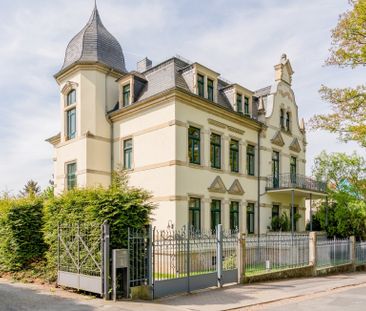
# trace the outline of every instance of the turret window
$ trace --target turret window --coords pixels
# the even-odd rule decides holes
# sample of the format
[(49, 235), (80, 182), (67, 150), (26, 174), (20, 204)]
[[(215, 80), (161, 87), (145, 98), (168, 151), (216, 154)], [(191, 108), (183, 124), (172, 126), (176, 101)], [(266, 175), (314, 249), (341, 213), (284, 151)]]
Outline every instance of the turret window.
[(284, 111), (282, 108), (280, 111), (280, 125), (281, 129), (285, 129), (284, 115)]
[(76, 109), (74, 108), (72, 109), (71, 109), (66, 112), (67, 118), (67, 125), (66, 123), (67, 129), (67, 134), (66, 132), (67, 139), (72, 139), (76, 137)]
[(290, 112), (287, 112), (286, 115), (286, 129), (289, 133), (291, 131), (290, 126)]
[(67, 190), (70, 190), (76, 187), (77, 185), (77, 175), (76, 177), (77, 164), (75, 163), (70, 163), (66, 165), (67, 177), (66, 175), (67, 183)]
[(68, 106), (72, 105), (76, 103), (76, 90), (71, 90), (67, 95), (67, 104), (66, 102), (67, 106)]
[(130, 105), (130, 84), (126, 84), (128, 85), (123, 86), (123, 107), (125, 107), (129, 105)]

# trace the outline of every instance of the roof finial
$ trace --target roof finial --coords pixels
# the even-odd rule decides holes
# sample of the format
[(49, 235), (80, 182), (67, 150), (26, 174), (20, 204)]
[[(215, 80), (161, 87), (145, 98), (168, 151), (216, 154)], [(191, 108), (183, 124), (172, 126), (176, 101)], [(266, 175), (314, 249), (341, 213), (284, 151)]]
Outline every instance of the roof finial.
[(97, 8), (97, 0), (93, 1), (95, 2), (95, 6), (94, 6), (96, 10)]

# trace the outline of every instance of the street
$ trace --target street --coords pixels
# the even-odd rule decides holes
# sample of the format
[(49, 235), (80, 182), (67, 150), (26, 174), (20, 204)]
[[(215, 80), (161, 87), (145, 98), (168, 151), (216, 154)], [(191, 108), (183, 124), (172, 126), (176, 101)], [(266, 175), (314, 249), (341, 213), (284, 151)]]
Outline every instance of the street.
[(29, 284), (12, 283), (0, 278), (0, 311), (84, 311), (96, 311), (100, 310), (115, 311), (134, 311), (138, 310), (153, 311), (185, 311), (189, 310), (210, 311), (233, 310), (266, 310), (270, 311), (287, 310), (299, 311), (303, 310), (322, 311), (330, 310), (335, 311), (348, 310), (353, 311), (366, 310), (366, 273), (361, 272), (321, 277), (296, 279), (254, 284), (229, 286), (222, 289), (213, 289), (187, 295), (166, 298), (153, 302), (142, 302), (120, 301), (116, 303), (95, 298), (91, 296), (81, 295), (48, 286)]

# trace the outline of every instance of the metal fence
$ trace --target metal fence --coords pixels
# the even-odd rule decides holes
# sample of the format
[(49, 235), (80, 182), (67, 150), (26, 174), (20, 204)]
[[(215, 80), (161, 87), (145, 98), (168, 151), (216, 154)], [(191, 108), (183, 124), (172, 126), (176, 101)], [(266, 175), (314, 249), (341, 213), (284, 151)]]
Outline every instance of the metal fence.
[(250, 236), (246, 238), (246, 245), (245, 274), (250, 275), (278, 270), (305, 266), (309, 265), (309, 238), (308, 234), (293, 234), (295, 235), (278, 233), (256, 236)]
[(345, 239), (340, 239), (335, 238), (331, 239), (317, 240), (316, 248), (317, 260), (316, 258), (317, 266), (320, 267), (331, 266), (335, 266), (350, 263), (352, 259), (351, 258), (351, 242), (349, 238)]
[(355, 260), (356, 264), (366, 264), (366, 241), (358, 241), (360, 242), (356, 242), (355, 249)]

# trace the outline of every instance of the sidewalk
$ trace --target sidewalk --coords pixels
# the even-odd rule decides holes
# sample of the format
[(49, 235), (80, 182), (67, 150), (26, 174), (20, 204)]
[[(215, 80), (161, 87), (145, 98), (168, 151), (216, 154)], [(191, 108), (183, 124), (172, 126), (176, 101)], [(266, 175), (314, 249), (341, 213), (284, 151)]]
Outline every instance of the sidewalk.
[(94, 311), (98, 310), (109, 311), (185, 311), (189, 310), (210, 311), (237, 309), (293, 298), (303, 297), (309, 299), (313, 299), (312, 295), (323, 293), (325, 295), (336, 289), (349, 288), (356, 285), (366, 284), (366, 272), (360, 272), (322, 277), (297, 279), (247, 285), (237, 285), (219, 289), (208, 290), (192, 294), (161, 299), (154, 302), (142, 302), (120, 301), (116, 303), (73, 293), (40, 285), (13, 283), (0, 278), (0, 311), (6, 310), (41, 311), (65, 310), (82, 311)]

